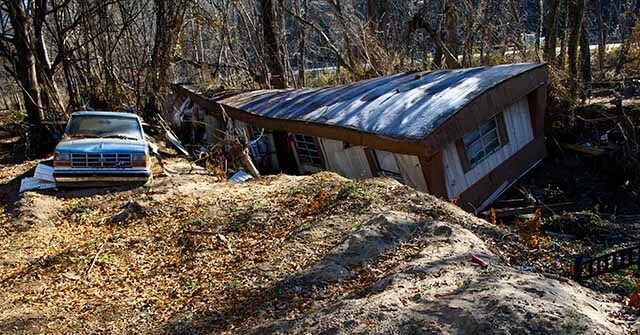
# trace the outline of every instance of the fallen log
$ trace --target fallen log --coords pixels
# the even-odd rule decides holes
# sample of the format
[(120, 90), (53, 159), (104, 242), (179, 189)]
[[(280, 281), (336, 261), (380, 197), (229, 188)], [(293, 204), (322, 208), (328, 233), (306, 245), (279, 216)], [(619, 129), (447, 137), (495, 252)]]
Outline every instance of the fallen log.
[(603, 155), (608, 152), (606, 151), (608, 150), (598, 147), (591, 147), (583, 145), (566, 143), (561, 143), (561, 147), (564, 149), (571, 150), (577, 152), (588, 154), (594, 156), (599, 156)]
[[(561, 203), (552, 204), (546, 205), (535, 205), (523, 207), (515, 208), (494, 209), (495, 214), (497, 219), (504, 219), (513, 218), (521, 215), (532, 214), (538, 209), (542, 209), (543, 214), (548, 213), (554, 214), (559, 211), (568, 210), (572, 208), (576, 204), (573, 202), (563, 202)], [(481, 217), (490, 218), (492, 214), (490, 210), (481, 213)]]

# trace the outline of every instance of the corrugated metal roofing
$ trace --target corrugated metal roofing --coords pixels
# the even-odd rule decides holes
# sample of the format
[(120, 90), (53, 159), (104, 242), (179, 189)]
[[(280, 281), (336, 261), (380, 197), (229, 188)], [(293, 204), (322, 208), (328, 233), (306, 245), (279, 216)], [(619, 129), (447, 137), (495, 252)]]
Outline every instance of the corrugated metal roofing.
[(293, 120), (324, 124), (353, 129), (388, 137), (416, 140), (422, 139), (440, 126), (448, 119), (479, 95), (506, 80), (543, 65), (544, 64), (511, 64), (489, 67), (483, 67), (431, 72), (413, 72), (377, 78), (336, 87), (295, 90), (260, 90), (241, 93), (228, 97), (223, 97), (219, 103), (264, 117)]

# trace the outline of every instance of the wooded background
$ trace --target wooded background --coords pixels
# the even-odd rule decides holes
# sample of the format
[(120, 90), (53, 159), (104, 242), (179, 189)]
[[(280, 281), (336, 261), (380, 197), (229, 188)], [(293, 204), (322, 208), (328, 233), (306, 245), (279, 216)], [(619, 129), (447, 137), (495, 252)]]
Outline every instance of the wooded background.
[[(197, 83), (213, 87), (264, 88), (304, 87), (344, 83), (403, 71), (444, 69), (526, 61), (547, 61), (558, 79), (557, 89), (573, 99), (587, 95), (593, 76), (598, 80), (628, 76), (628, 69), (640, 67), (636, 57), (640, 32), (638, 21), (640, 0), (440, 0), (408, 1), (372, 0), (0, 0), (0, 82), (2, 89), (0, 108), (25, 108), (29, 125), (64, 118), (69, 111), (91, 108), (116, 110), (133, 109), (142, 113), (160, 111), (170, 81)], [(590, 51), (589, 44), (598, 46)]]

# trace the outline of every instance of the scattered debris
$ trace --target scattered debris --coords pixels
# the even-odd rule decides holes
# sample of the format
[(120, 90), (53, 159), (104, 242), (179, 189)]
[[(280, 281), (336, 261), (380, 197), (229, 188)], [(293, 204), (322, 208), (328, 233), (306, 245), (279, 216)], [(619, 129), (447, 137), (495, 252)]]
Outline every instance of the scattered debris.
[(524, 271), (531, 271), (534, 269), (530, 266), (522, 265), (517, 265), (513, 267), (517, 270)]
[(640, 263), (640, 244), (635, 245), (616, 250), (593, 257), (585, 259), (584, 255), (579, 255), (576, 259), (574, 265), (574, 273), (573, 278), (577, 281), (579, 281), (617, 270), (623, 269), (632, 266), (638, 266)]
[(231, 177), (229, 179), (230, 182), (236, 182), (234, 183), (244, 182), (248, 180), (254, 178), (249, 174), (244, 171), (245, 170), (241, 170), (237, 172)]
[(36, 166), (36, 169), (33, 177), (27, 177), (22, 179), (19, 192), (23, 192), (31, 190), (40, 190), (51, 189), (56, 188), (56, 184), (53, 175), (54, 167), (41, 163)]
[(102, 251), (104, 246), (105, 246), (106, 242), (103, 242), (98, 249), (98, 250), (92, 260), (91, 264), (87, 270), (86, 273), (88, 275), (90, 274), (99, 256)]
[(499, 209), (493, 208), (491, 210), (483, 212), (480, 216), (487, 218), (495, 217), (495, 219), (511, 219), (520, 216), (528, 214), (534, 214), (539, 208), (543, 214), (552, 214), (559, 213), (575, 208), (575, 202), (561, 202), (563, 203), (547, 204), (549, 205), (544, 204), (533, 206), (528, 206), (513, 208), (503, 208)]
[(177, 150), (181, 153), (186, 156), (190, 156), (189, 152), (183, 145), (176, 135), (171, 129), (170, 125), (158, 114), (155, 115), (159, 126), (164, 130), (165, 138), (167, 144), (171, 146)]
[(578, 152), (587, 154), (595, 156), (600, 156), (606, 154), (611, 151), (606, 148), (596, 147), (588, 143), (584, 145), (576, 144), (565, 143), (561, 143), (561, 148), (571, 150)]
[(165, 138), (168, 144), (169, 144), (176, 149), (181, 153), (186, 156), (190, 156), (188, 151), (182, 144), (178, 138), (171, 131), (167, 130), (165, 134)]
[(473, 262), (479, 265), (483, 268), (487, 268), (488, 266), (488, 264), (478, 256), (473, 254), (471, 258)]
[(137, 201), (128, 201), (121, 206), (122, 210), (116, 214), (111, 217), (110, 221), (113, 223), (118, 223), (120, 224), (127, 223), (127, 221), (134, 218), (138, 218), (146, 214), (147, 209), (147, 205)]

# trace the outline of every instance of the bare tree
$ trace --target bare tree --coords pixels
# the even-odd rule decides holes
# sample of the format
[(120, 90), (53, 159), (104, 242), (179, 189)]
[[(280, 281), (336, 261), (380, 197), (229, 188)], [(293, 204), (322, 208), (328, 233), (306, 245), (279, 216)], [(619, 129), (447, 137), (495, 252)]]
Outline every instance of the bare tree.
[(174, 57), (173, 56), (182, 27), (184, 16), (190, 0), (180, 0), (176, 1), (162, 0), (154, 0), (155, 18), (155, 34), (153, 48), (146, 79), (147, 95), (147, 101), (145, 111), (148, 113), (158, 112), (162, 110), (162, 97), (166, 95), (169, 91), (168, 85), (171, 77), (171, 63)]
[(278, 32), (279, 28), (277, 24), (278, 21), (276, 7), (274, 0), (261, 0), (262, 20), (263, 37), (265, 42), (265, 48), (269, 66), (270, 68), (270, 86), (274, 88), (287, 88), (289, 85), (285, 71), (285, 65), (283, 47)]
[(558, 0), (549, 0), (548, 5), (548, 11), (545, 17), (545, 25), (547, 32), (545, 39), (544, 58), (547, 62), (556, 63), (557, 34), (558, 18), (558, 12), (560, 1)]
[(443, 54), (448, 68), (459, 68), (461, 67), (456, 56), (454, 54), (443, 40), (438, 30), (434, 29), (429, 21), (428, 17), (429, 7), (423, 6), (411, 19), (408, 24), (408, 32), (414, 32), (420, 29), (424, 29), (428, 33), (436, 47), (436, 53)]
[(583, 20), (580, 37), (580, 72), (581, 88), (580, 92), (581, 98), (584, 101), (589, 94), (591, 90), (592, 74), (591, 54), (588, 39), (588, 29), (587, 20)]
[(604, 79), (605, 69), (604, 69), (606, 46), (606, 32), (603, 18), (602, 9), (602, 0), (595, 0), (591, 3), (593, 3), (596, 15), (597, 22), (598, 52), (598, 76), (600, 80)]
[(584, 11), (584, 0), (568, 0), (569, 3), (568, 8), (569, 30), (569, 36), (567, 42), (567, 52), (568, 70), (570, 77), (570, 88), (569, 92), (574, 95), (577, 93), (577, 85), (578, 71), (577, 64), (578, 46), (582, 27)]

